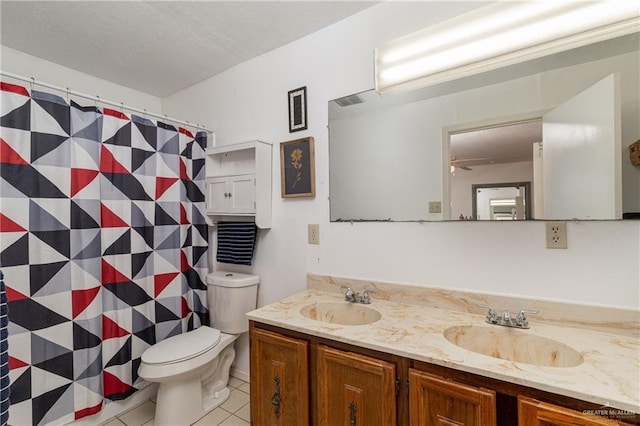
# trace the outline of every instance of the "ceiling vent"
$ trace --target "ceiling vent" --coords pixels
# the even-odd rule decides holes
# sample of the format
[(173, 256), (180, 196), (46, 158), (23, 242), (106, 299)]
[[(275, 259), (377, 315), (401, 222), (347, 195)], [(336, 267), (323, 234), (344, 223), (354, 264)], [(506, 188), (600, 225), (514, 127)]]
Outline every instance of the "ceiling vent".
[(344, 107), (358, 104), (365, 103), (364, 102), (363, 98), (356, 94), (352, 95), (351, 95), (336, 99), (335, 101), (339, 106)]

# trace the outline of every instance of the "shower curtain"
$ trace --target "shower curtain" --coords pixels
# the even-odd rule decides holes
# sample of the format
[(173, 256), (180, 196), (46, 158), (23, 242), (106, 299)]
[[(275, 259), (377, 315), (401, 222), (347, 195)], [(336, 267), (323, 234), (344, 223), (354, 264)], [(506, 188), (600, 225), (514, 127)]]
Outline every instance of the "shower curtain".
[(204, 212), (204, 151), (207, 136), (203, 131), (194, 136), (189, 130), (96, 105), (82, 106), (58, 96), (2, 82), (0, 145), (0, 267), (4, 274), (9, 310), (10, 424), (61, 424), (98, 412), (107, 401), (124, 399), (146, 384), (137, 374), (142, 352), (154, 343), (197, 327), (208, 321), (205, 278), (207, 271), (207, 228)]

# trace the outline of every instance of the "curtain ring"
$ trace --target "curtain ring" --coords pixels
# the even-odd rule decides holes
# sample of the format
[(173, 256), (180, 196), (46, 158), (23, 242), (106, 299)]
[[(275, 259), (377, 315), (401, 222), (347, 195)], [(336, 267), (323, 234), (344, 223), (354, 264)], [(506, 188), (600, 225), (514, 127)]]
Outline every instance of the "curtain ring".
[(35, 82), (35, 78), (33, 77), (31, 77), (31, 83), (30, 81), (31, 90), (34, 90)]
[(97, 109), (98, 107), (98, 102), (100, 102), (100, 96), (98, 95), (96, 95), (94, 100), (94, 104)]
[(66, 95), (67, 99), (66, 99), (69, 104), (70, 101), (70, 91), (69, 87), (66, 87)]

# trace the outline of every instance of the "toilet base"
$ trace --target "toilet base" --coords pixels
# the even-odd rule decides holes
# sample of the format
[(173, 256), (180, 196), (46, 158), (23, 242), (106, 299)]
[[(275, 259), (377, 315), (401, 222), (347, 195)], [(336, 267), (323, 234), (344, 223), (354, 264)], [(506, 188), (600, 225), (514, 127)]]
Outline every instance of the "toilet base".
[(228, 399), (230, 395), (230, 391), (228, 387), (225, 388), (213, 395), (207, 396), (203, 399), (204, 411), (205, 416), (209, 412), (218, 407)]
[[(155, 378), (160, 383), (157, 395), (154, 425), (159, 426), (169, 426), (188, 425), (192, 424), (226, 401), (230, 395), (230, 391), (227, 387), (231, 365), (235, 357), (234, 342), (237, 336), (224, 334), (216, 350), (210, 354), (214, 359), (201, 367), (183, 374), (179, 377)], [(146, 372), (151, 373), (148, 368)]]
[[(187, 382), (182, 382), (178, 384), (166, 383), (161, 384), (157, 395), (154, 425), (161, 426), (189, 425), (194, 423), (227, 400), (230, 394), (230, 390), (226, 387), (212, 395), (202, 397), (202, 386), (199, 378), (195, 380)], [(175, 404), (176, 397), (182, 402), (179, 405)]]
[[(188, 425), (193, 423), (204, 415), (202, 393), (201, 377), (197, 376), (190, 380), (184, 380), (173, 382), (160, 383), (157, 396), (154, 424), (160, 426)], [(176, 401), (181, 401), (177, 405)]]

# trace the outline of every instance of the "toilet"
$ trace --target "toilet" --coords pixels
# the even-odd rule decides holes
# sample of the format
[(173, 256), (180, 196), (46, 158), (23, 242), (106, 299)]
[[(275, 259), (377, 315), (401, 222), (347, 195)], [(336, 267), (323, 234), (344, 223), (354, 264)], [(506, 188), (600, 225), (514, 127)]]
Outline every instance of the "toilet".
[(230, 369), (235, 357), (234, 342), (240, 334), (248, 331), (248, 322), (244, 314), (256, 308), (259, 278), (254, 275), (218, 271), (207, 275), (207, 298), (209, 309), (211, 327), (204, 325), (195, 330), (168, 338), (150, 347), (143, 353), (138, 373), (146, 381), (159, 383), (154, 424), (171, 426), (191, 424), (224, 402), (229, 396), (228, 382)]

